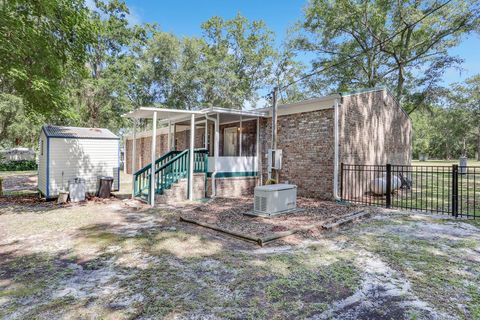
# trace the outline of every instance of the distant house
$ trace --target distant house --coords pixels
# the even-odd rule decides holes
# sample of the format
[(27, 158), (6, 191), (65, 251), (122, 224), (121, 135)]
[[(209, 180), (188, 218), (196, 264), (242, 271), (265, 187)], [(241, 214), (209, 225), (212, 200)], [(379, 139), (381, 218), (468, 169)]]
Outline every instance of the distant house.
[[(136, 110), (125, 116), (134, 119), (155, 119), (160, 125), (159, 130), (138, 133), (126, 137), (126, 171), (134, 174), (135, 187), (134, 196), (140, 197), (151, 194), (149, 168), (154, 154), (156, 174), (153, 186), (159, 202), (169, 197), (197, 197), (202, 194), (232, 197), (250, 194), (255, 186), (264, 183), (268, 175), (267, 155), (271, 140), (272, 113), (270, 108), (246, 111), (220, 108), (209, 108), (198, 110), (179, 110), (145, 107)], [(341, 93), (279, 106), (278, 111), (277, 131), (278, 149), (282, 150), (282, 163), (279, 172), (279, 182), (288, 182), (298, 185), (298, 195), (323, 199), (338, 198), (340, 183), (340, 164), (411, 164), (411, 119), (386, 88), (375, 88), (350, 93)], [(192, 139), (196, 154), (185, 161)], [(186, 179), (192, 189), (174, 187)], [(206, 178), (205, 187), (197, 177), (203, 173)], [(193, 170), (187, 167), (189, 159), (194, 159)], [(186, 191), (173, 196), (175, 189)], [(202, 150), (208, 152), (206, 159)], [(156, 148), (152, 154), (152, 145)], [(196, 192), (198, 188), (205, 191)], [(198, 179), (193, 181), (194, 174)]]
[(46, 198), (57, 197), (60, 190), (68, 190), (68, 181), (77, 177), (85, 179), (87, 192), (94, 193), (97, 189), (98, 180), (100, 176), (109, 176), (114, 177), (113, 189), (118, 191), (120, 180), (119, 172), (120, 156), (119, 138), (108, 129), (92, 128), (64, 127), (59, 126), (45, 125), (41, 131), (39, 140), (38, 189)]
[(7, 162), (14, 161), (36, 160), (35, 159), (35, 153), (32, 149), (20, 147), (0, 151), (0, 160)]

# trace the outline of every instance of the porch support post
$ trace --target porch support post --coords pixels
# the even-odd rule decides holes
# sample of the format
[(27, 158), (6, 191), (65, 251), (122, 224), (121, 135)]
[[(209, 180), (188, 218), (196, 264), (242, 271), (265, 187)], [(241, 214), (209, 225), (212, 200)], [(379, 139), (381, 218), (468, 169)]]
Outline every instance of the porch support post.
[(243, 138), (242, 133), (243, 130), (242, 125), (243, 123), (242, 122), (243, 118), (242, 120), (242, 115), (240, 115), (240, 124), (239, 141), (239, 156), (242, 156), (242, 139), (243, 141), (242, 136)]
[(171, 120), (169, 120), (168, 123), (168, 133), (167, 137), (168, 141), (167, 142), (167, 147), (169, 153), (171, 150), (172, 145), (171, 142)]
[(256, 126), (256, 150), (257, 164), (256, 162), (257, 168), (257, 177), (258, 175), (260, 185), (263, 185), (263, 179), (261, 162), (260, 149), (260, 125), (259, 117), (257, 117)]
[(215, 123), (214, 122), (215, 129), (214, 127), (215, 132), (214, 137), (214, 172), (213, 172), (211, 177), (212, 181), (212, 195), (215, 196), (217, 195), (216, 186), (216, 180), (217, 171), (219, 167), (218, 160), (219, 162), (219, 152), (220, 130), (220, 118), (219, 113), (217, 113), (217, 117)]
[(173, 150), (177, 150), (176, 139), (176, 125), (177, 127), (176, 123), (174, 123), (173, 130), (173, 142), (172, 140), (173, 144), (172, 142), (173, 148)]
[(194, 164), (194, 152), (195, 130), (195, 116), (192, 112), (191, 116), (190, 125), (190, 145), (189, 160), (189, 164), (188, 185), (188, 200), (192, 201), (193, 199), (193, 186)]
[(133, 118), (133, 137), (131, 155), (131, 163), (132, 183), (132, 198), (134, 198), (135, 194), (135, 177), (134, 175), (136, 171), (136, 131), (137, 119)]
[(220, 130), (219, 126), (220, 124), (220, 120), (219, 113), (217, 113), (217, 120), (215, 123), (215, 127), (214, 146), (214, 150), (215, 164), (215, 168), (218, 168), (218, 164), (219, 150)]
[(204, 148), (208, 150), (208, 121), (209, 120), (205, 119), (205, 131), (204, 144)]
[(156, 139), (157, 117), (157, 112), (154, 112), (153, 115), (152, 131), (151, 150), (151, 167), (150, 184), (151, 182), (150, 191), (150, 203), (152, 207), (154, 206), (155, 202), (155, 163), (156, 157), (155, 159), (156, 153)]

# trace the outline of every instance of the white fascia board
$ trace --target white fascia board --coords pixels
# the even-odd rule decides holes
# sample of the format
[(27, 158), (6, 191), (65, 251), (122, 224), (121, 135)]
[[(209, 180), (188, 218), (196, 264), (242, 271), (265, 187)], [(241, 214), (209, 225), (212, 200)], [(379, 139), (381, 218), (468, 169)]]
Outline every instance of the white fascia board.
[(185, 116), (193, 114), (202, 114), (202, 111), (192, 110), (169, 109), (165, 108), (147, 107), (141, 107), (122, 116), (124, 117), (138, 119), (144, 118), (148, 119), (152, 118), (154, 113), (156, 112), (160, 119), (164, 120), (183, 115)]
[[(278, 106), (278, 116), (315, 111), (329, 109), (333, 109), (336, 99), (340, 99), (342, 95), (336, 94), (332, 95), (293, 103), (281, 105)], [(268, 111), (268, 117), (271, 117), (271, 107), (269, 108), (264, 108), (259, 110), (264, 111)]]
[(265, 111), (251, 110), (246, 110), (232, 109), (215, 107), (211, 107), (211, 108), (201, 110), (201, 112), (203, 112), (206, 114), (214, 113), (225, 114), (239, 115), (246, 116), (259, 117), (263, 117), (267, 116)]

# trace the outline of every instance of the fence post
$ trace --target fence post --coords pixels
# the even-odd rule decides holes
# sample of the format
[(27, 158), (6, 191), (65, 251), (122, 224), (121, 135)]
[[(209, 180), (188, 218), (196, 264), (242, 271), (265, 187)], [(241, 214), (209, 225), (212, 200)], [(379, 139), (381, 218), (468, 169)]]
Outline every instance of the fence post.
[(343, 180), (344, 168), (344, 164), (343, 161), (340, 165), (340, 199), (343, 200), (344, 200), (343, 197)]
[(451, 201), (452, 205), (452, 216), (458, 217), (458, 165), (454, 164), (453, 166), (452, 164), (452, 193), (451, 191), (452, 197)]
[(387, 208), (391, 208), (391, 185), (391, 164), (386, 164), (386, 206)]

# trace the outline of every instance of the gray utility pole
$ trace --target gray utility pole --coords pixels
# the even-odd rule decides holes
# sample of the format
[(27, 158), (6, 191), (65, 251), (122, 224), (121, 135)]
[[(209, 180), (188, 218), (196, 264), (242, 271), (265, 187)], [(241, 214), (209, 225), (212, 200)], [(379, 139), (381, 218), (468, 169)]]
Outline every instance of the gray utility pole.
[[(274, 87), (272, 94), (272, 141), (271, 148), (273, 151), (272, 157), (271, 161), (275, 163), (275, 159), (274, 154), (276, 152), (277, 146), (277, 105), (278, 87)], [(278, 181), (279, 176), (278, 174), (278, 170), (275, 169), (275, 174), (274, 178), (278, 184)], [(271, 162), (270, 167), (272, 164)]]

